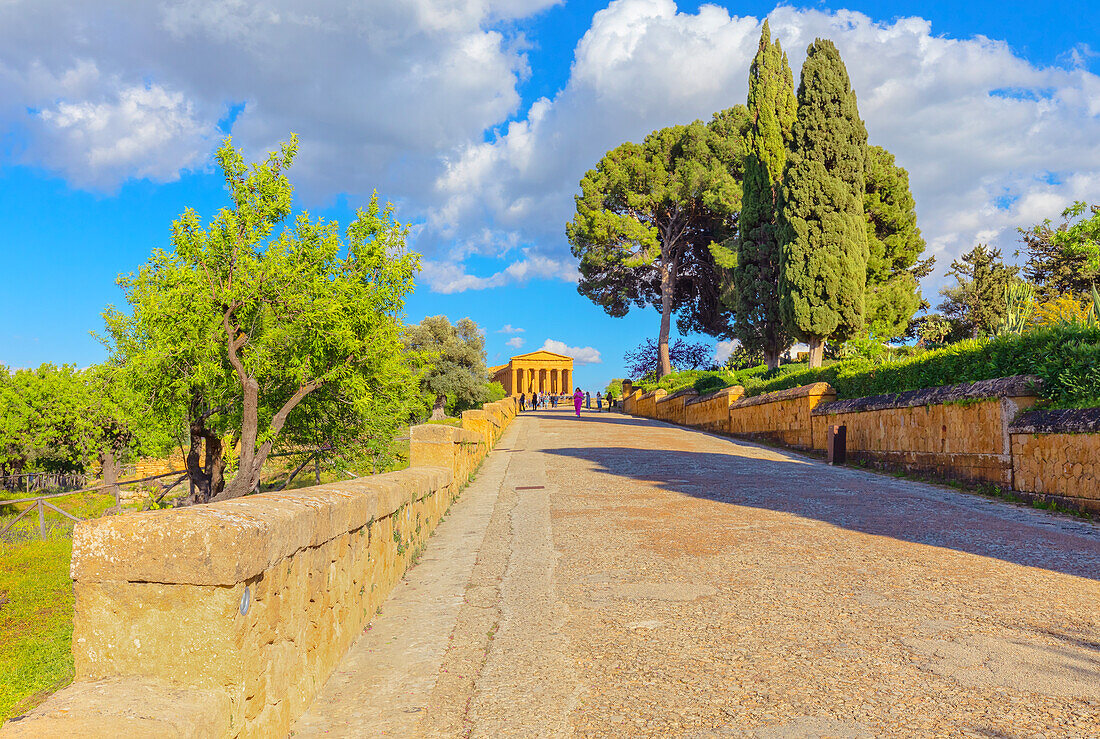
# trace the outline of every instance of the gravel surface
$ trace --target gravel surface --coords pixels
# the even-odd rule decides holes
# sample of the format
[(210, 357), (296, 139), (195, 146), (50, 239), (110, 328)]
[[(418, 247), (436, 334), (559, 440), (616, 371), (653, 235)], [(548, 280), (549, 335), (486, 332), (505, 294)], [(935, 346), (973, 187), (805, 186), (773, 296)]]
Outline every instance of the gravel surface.
[[(413, 569), (353, 652), (384, 631), (390, 602), (423, 644), (414, 669), (435, 671), (435, 681), (419, 680), (401, 706), (416, 706), (416, 722), (400, 735), (452, 736), (855, 737), (867, 736), (1100, 737), (1100, 527), (1076, 519), (860, 470), (833, 467), (795, 454), (655, 422), (613, 414), (586, 414), (579, 420), (564, 412), (525, 413), (515, 421), (471, 491), (482, 507), (476, 530), (446, 546), (480, 547), (466, 581), (463, 604), (441, 619), (433, 604), (431, 562)], [(378, 681), (362, 658), (341, 680)], [(378, 735), (377, 726), (364, 722), (343, 724), (336, 733)], [(442, 562), (449, 554), (434, 536), (427, 550)], [(356, 700), (386, 702), (388, 696), (359, 689)], [(463, 497), (439, 531), (462, 516)], [(417, 607), (437, 615), (416, 623)], [(388, 679), (404, 679), (387, 663)]]

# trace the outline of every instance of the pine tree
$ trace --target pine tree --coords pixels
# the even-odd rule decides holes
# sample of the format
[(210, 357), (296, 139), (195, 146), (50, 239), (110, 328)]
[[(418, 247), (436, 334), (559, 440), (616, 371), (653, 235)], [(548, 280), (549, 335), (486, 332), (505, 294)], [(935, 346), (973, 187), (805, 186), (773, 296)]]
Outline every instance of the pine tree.
[(942, 288), (941, 293), (945, 299), (940, 308), (953, 325), (953, 339), (991, 335), (1001, 325), (1007, 309), (1006, 300), (1006, 288), (1017, 279), (1018, 268), (1004, 264), (999, 249), (991, 249), (979, 243), (976, 247), (953, 262), (947, 276), (956, 278), (957, 286)]
[(856, 98), (840, 55), (832, 41), (818, 39), (808, 48), (797, 96), (798, 111), (782, 188), (780, 232), (782, 245), (779, 284), (781, 314), (790, 332), (810, 344), (810, 366), (820, 366), (824, 341), (831, 336), (848, 336), (862, 328), (868, 246), (863, 200), (867, 133), (857, 109)]
[(747, 352), (763, 352), (768, 368), (777, 368), (780, 354), (790, 345), (790, 337), (783, 324), (779, 311), (779, 271), (781, 246), (777, 226), (777, 198), (796, 117), (796, 102), (791, 71), (786, 56), (778, 41), (771, 43), (769, 24), (764, 20), (757, 53), (749, 70), (748, 107), (752, 122), (744, 168), (743, 202), (736, 245), (737, 260), (732, 272), (736, 335)]

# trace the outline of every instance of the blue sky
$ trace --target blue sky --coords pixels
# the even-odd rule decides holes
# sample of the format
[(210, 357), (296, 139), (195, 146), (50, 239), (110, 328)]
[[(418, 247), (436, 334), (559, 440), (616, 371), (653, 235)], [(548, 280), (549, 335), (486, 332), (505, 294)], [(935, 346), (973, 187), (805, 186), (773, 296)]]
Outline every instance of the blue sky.
[(579, 178), (605, 150), (661, 126), (699, 118), (744, 100), (747, 65), (766, 15), (797, 71), (807, 43), (818, 35), (835, 39), (847, 64), (872, 141), (887, 146), (911, 173), (921, 226), (939, 267), (923, 288), (933, 301), (951, 259), (980, 240), (1014, 251), (1015, 227), (1054, 217), (1073, 199), (1100, 200), (1100, 41), (1092, 3), (1066, 1), (1053, 12), (1036, 3), (839, 2), (781, 6), (760, 2), (719, 5), (684, 1), (408, 0), (404, 3), (276, 2), (231, 5), (204, 0), (131, 4), (25, 0), (0, 5), (0, 238), (5, 276), (0, 294), (0, 363), (20, 368), (45, 362), (91, 364), (105, 355), (95, 338), (104, 306), (122, 301), (113, 279), (145, 262), (152, 248), (167, 245), (169, 223), (188, 205), (208, 216), (225, 203), (222, 184), (210, 167), (210, 154), (226, 130), (254, 157), (294, 131), (302, 135), (302, 154), (292, 175), (302, 208), (343, 221), (376, 188), (416, 230), (413, 245), (425, 255), (425, 270), (407, 311), (410, 322), (432, 314), (472, 318), (484, 327), (490, 365), (551, 342), (578, 355), (577, 381), (594, 390), (622, 372), (622, 354), (656, 332), (658, 315), (650, 309), (614, 320), (576, 293), (564, 229)]

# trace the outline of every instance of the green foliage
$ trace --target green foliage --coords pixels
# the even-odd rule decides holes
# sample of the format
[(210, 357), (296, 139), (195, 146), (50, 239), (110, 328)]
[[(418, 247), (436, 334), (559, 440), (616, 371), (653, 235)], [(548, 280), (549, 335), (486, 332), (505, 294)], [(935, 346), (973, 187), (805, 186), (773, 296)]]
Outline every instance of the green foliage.
[(483, 336), (477, 324), (469, 318), (463, 318), (452, 325), (445, 315), (425, 317), (420, 324), (410, 326), (405, 330), (404, 340), (406, 348), (417, 357), (423, 368), (421, 387), (433, 409), (432, 419), (442, 418), (446, 410), (455, 415), (489, 401), (490, 393)]
[(504, 386), (499, 382), (489, 382), (486, 387), (486, 402), (493, 402), (501, 400), (507, 395)]
[(1087, 293), (1092, 285), (1100, 281), (1100, 205), (1089, 206), (1084, 202), (1078, 201), (1062, 212), (1063, 222), (1055, 229), (1049, 219), (1028, 229), (1018, 229), (1025, 244), (1028, 257), (1024, 270), (1025, 277), (1038, 286), (1039, 298), (1046, 300), (1063, 293), (1078, 295)]
[(581, 194), (576, 197), (576, 213), (566, 229), (574, 256), (580, 259), (578, 291), (615, 317), (625, 316), (632, 307), (654, 306), (662, 313), (658, 344), (667, 347), (671, 316), (676, 312), (681, 332), (728, 333), (728, 314), (720, 301), (720, 284), (710, 245), (729, 236), (733, 216), (741, 209), (741, 171), (747, 115), (743, 105), (717, 113), (709, 124), (698, 122), (652, 131), (641, 144), (625, 143), (608, 152), (581, 180)]
[(623, 379), (619, 378), (611, 380), (606, 387), (604, 393), (606, 398), (615, 399), (619, 399), (623, 397)]
[(947, 275), (956, 277), (957, 286), (943, 288), (940, 293), (946, 298), (939, 308), (953, 324), (953, 336), (960, 338), (966, 336), (973, 338), (994, 333), (1003, 322), (1006, 310), (1006, 289), (1013, 282), (1018, 269), (1003, 264), (1000, 249), (990, 249), (979, 243), (976, 247), (953, 262)]
[(757, 52), (749, 71), (748, 108), (752, 124), (749, 130), (744, 168), (744, 193), (737, 237), (734, 241), (735, 260), (720, 252), (726, 245), (717, 246), (715, 257), (721, 266), (730, 265), (732, 306), (735, 311), (735, 334), (747, 351), (761, 351), (773, 365), (778, 363), (778, 356), (790, 343), (790, 337), (782, 322), (779, 309), (779, 272), (781, 247), (778, 230), (777, 195), (792, 138), (797, 106), (790, 67), (778, 41), (771, 42), (769, 24), (765, 19)]
[[(109, 308), (105, 315), (112, 364), (149, 403), (148, 416), (188, 433), (190, 475), (199, 492), (194, 502), (246, 494), (256, 487), (264, 460), (277, 442), (289, 445), (358, 439), (387, 451), (398, 426), (408, 418), (417, 383), (401, 344), (403, 301), (412, 288), (420, 257), (405, 250), (406, 229), (394, 220), (392, 207), (381, 208), (375, 196), (347, 227), (342, 240), (339, 224), (300, 215), (278, 232), (291, 213), (292, 188), (285, 174), (298, 150), (294, 137), (264, 162), (248, 165), (227, 138), (217, 153), (231, 202), (205, 227), (190, 207), (172, 224), (172, 249), (156, 251), (138, 273), (118, 278), (132, 310), (129, 315)], [(222, 442), (228, 438), (228, 449), (240, 443), (239, 473), (227, 486), (223, 475), (227, 465)]]
[(1040, 396), (1056, 407), (1089, 406), (1100, 405), (1100, 327), (1061, 326), (1037, 329), (1018, 335), (1009, 335), (988, 339), (969, 339), (900, 360), (887, 358), (879, 361), (861, 358), (838, 362), (823, 368), (793, 368), (757, 383), (744, 383), (747, 395), (761, 394), (821, 381), (830, 383), (842, 399), (934, 387), (1022, 374), (1035, 374), (1044, 382)]
[(1034, 288), (1030, 284), (1019, 281), (1015, 281), (1005, 286), (1005, 299), (1006, 309), (1002, 322), (997, 331), (997, 335), (1020, 334), (1029, 327), (1030, 318), (1035, 306)]
[(917, 330), (920, 337), (921, 341), (927, 348), (944, 342), (951, 332), (952, 328), (950, 321), (944, 317), (938, 314), (930, 314), (919, 320)]
[(864, 208), (866, 129), (858, 114), (855, 95), (836, 47), (828, 40), (819, 39), (809, 46), (798, 91), (798, 113), (793, 132), (793, 141), (781, 191), (781, 239), (783, 244), (780, 274), (780, 308), (786, 324), (794, 335), (811, 343), (811, 357), (822, 339), (838, 334), (843, 339), (862, 329), (868, 247)]
[(926, 246), (917, 224), (915, 202), (910, 191), (907, 171), (895, 164), (894, 156), (882, 147), (872, 146), (867, 149), (863, 203), (867, 225), (868, 256), (866, 274), (865, 321), (870, 333), (885, 339), (893, 339), (904, 335), (916, 311), (927, 305), (920, 296), (919, 280), (931, 273), (935, 258), (919, 259)]
[(43, 364), (36, 369), (11, 372), (0, 366), (0, 471), (7, 473), (27, 471), (86, 471), (107, 449), (121, 458), (136, 453), (156, 453), (168, 446), (169, 440), (153, 425), (142, 420), (138, 400), (125, 385), (115, 380), (113, 368), (99, 365), (82, 371), (70, 365)]

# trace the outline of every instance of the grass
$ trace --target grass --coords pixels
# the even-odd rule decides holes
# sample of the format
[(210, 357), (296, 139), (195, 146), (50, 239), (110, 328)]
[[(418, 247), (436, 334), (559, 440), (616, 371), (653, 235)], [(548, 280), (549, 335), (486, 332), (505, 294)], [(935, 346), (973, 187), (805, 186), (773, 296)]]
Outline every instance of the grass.
[(73, 624), (73, 594), (69, 571), (72, 542), (63, 530), (55, 530), (47, 540), (0, 543), (0, 673), (5, 677), (0, 682), (0, 722), (30, 709), (51, 692), (69, 683), (73, 674), (73, 662), (70, 646)]

